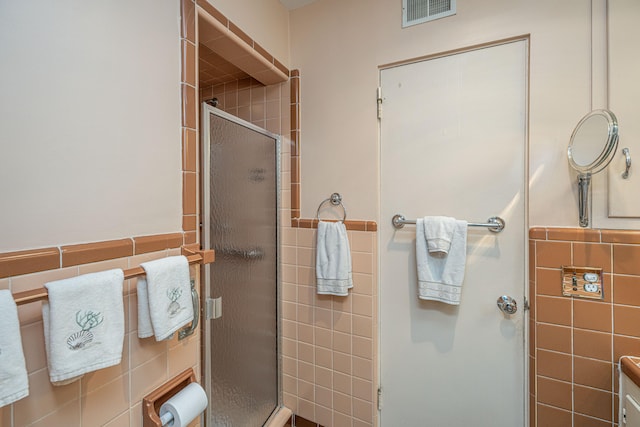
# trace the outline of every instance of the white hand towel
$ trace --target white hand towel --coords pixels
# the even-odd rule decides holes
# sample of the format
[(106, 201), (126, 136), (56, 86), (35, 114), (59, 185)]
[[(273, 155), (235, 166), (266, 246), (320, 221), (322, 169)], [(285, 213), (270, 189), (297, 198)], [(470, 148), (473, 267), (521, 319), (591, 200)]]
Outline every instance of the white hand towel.
[(424, 231), (429, 253), (440, 253), (444, 256), (449, 252), (456, 222), (455, 218), (440, 216), (428, 216), (424, 218)]
[(459, 305), (461, 296), (461, 287), (463, 282), (466, 262), (467, 221), (456, 220), (450, 248), (446, 256), (435, 256), (428, 251), (424, 231), (424, 220), (420, 217), (416, 222), (416, 251), (419, 288), (418, 295), (420, 299), (440, 301), (448, 304)]
[(28, 379), (21, 339), (19, 322), (16, 305), (10, 290), (0, 290), (0, 331), (3, 331), (0, 335), (0, 407), (10, 404), (29, 395)]
[(122, 270), (115, 269), (96, 273), (87, 274), (72, 278), (51, 282), (44, 284), (48, 291), (48, 301), (42, 305), (45, 341), (50, 380), (55, 385), (64, 385), (79, 379), (83, 374), (115, 365), (121, 362), (124, 337), (124, 322), (123, 289), (124, 275)]
[[(160, 259), (140, 264), (146, 273), (146, 278), (138, 278), (138, 325), (139, 329), (138, 336), (142, 338), (151, 336), (149, 325), (151, 326), (157, 342), (171, 337), (174, 332), (193, 321), (194, 315), (191, 293), (189, 265), (186, 256), (175, 256)], [(145, 298), (148, 309), (144, 310)], [(143, 309), (139, 310), (142, 304)]]
[(339, 296), (344, 296), (348, 295), (348, 289), (353, 288), (351, 258), (350, 249), (345, 225), (341, 222), (331, 222), (319, 221), (317, 233), (316, 258), (316, 267), (317, 289), (317, 294), (327, 294)]

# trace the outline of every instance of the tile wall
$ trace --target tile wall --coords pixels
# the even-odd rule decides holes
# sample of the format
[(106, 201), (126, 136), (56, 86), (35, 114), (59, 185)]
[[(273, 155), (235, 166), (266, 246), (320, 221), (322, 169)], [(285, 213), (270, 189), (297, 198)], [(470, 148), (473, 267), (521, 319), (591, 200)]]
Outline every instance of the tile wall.
[[(618, 361), (621, 355), (640, 355), (640, 237), (639, 231), (533, 228), (530, 232), (530, 296), (531, 306), (530, 329), (530, 390), (531, 426), (611, 427), (617, 424), (618, 394)], [(565, 297), (561, 293), (561, 269), (563, 265), (598, 267), (603, 269), (604, 281), (604, 300), (600, 301)]]
[[(200, 337), (199, 330), (186, 340), (178, 341), (176, 337), (172, 341), (157, 343), (153, 338), (137, 339), (137, 310), (136, 279), (126, 280), (124, 288), (125, 334), (122, 360), (119, 365), (86, 374), (81, 380), (64, 386), (51, 386), (45, 355), (41, 303), (37, 302), (18, 306), (22, 341), (29, 378), (30, 395), (10, 405), (0, 408), (0, 425), (7, 427), (37, 426), (64, 426), (92, 427), (97, 425), (111, 427), (142, 426), (142, 398), (160, 385), (186, 369), (193, 368), (198, 376), (200, 364), (199, 357)], [(12, 276), (0, 279), (0, 289), (11, 289), (14, 293), (42, 287), (46, 282), (68, 278), (87, 273), (117, 268), (125, 269), (139, 266), (143, 262), (168, 256), (180, 254), (180, 248), (155, 251), (101, 261), (63, 267), (52, 270)], [(191, 267), (192, 277), (196, 277), (195, 267)], [(108, 258), (107, 252), (102, 252), (102, 259)], [(192, 426), (200, 425), (198, 421), (193, 421)]]

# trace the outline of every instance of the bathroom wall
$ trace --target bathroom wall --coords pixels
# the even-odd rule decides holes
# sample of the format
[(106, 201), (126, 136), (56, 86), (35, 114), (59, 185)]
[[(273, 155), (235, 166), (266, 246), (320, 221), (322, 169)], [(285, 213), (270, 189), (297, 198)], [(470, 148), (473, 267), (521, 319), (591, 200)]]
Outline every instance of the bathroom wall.
[(177, 0), (96, 2), (71, 1), (61, 4), (42, 1), (4, 2), (0, 7), (0, 48), (4, 58), (0, 67), (0, 138), (3, 148), (0, 158), (0, 191), (4, 208), (0, 224), (0, 253), (55, 245), (83, 243), (127, 237), (181, 231), (181, 134), (179, 4)]
[[(605, 89), (601, 69), (607, 67), (600, 47), (605, 44), (606, 1), (572, 0), (561, 2), (546, 0), (535, 2), (500, 0), (457, 2), (457, 15), (404, 29), (401, 28), (401, 3), (383, 0), (342, 2), (338, 0), (321, 0), (291, 12), (291, 68), (300, 69), (302, 101), (302, 217), (311, 218), (319, 200), (338, 189), (350, 203), (351, 218), (388, 221), (377, 217), (378, 189), (378, 143), (375, 94), (381, 65), (530, 33), (530, 85), (529, 114), (530, 198), (529, 221), (531, 225), (573, 226), (577, 224), (577, 193), (574, 174), (570, 172), (566, 158), (566, 149), (572, 130), (580, 118), (594, 107), (600, 107)], [(596, 226), (615, 228), (615, 220), (602, 220)], [(595, 203), (605, 204), (604, 194), (596, 194)], [(605, 181), (602, 175), (594, 178), (594, 188)], [(406, 191), (408, 197), (414, 197), (409, 185), (399, 191)], [(459, 169), (464, 170), (466, 159), (460, 159)], [(328, 50), (327, 46), (341, 46)]]
[[(618, 362), (621, 355), (640, 355), (640, 334), (638, 327), (640, 310), (640, 231), (590, 230), (567, 228), (547, 228), (537, 227), (530, 230), (529, 252), (530, 256), (530, 384), (531, 426), (568, 426), (611, 427), (617, 422), (618, 400)], [(598, 267), (604, 270), (604, 301), (563, 297), (561, 291), (561, 269), (563, 265)]]

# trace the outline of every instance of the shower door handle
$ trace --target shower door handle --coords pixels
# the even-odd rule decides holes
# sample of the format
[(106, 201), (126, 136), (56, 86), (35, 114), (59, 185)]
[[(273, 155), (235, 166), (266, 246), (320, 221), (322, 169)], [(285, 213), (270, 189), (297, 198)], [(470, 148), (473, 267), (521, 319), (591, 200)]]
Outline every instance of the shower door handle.
[(515, 300), (511, 297), (506, 295), (502, 295), (497, 300), (497, 305), (500, 310), (505, 314), (511, 315), (517, 312), (517, 304)]

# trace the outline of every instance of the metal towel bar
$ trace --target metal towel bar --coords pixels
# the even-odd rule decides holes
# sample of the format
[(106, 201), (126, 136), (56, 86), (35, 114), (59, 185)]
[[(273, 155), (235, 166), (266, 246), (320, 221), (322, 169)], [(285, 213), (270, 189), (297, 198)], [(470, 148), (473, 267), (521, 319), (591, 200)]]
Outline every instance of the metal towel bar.
[[(506, 224), (504, 220), (499, 217), (495, 216), (489, 218), (486, 223), (468, 223), (468, 226), (473, 227), (483, 227), (487, 228), (491, 231), (496, 233), (500, 232), (504, 229)], [(406, 219), (404, 215), (400, 214), (393, 215), (392, 222), (394, 228), (399, 229), (403, 228), (405, 224), (416, 224), (416, 220), (410, 220)]]

